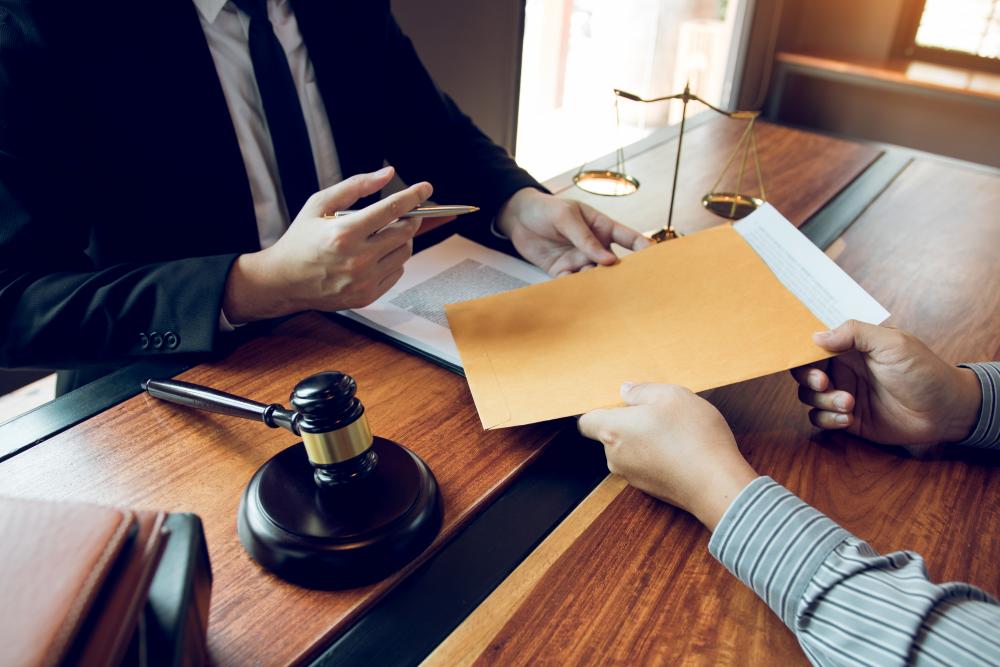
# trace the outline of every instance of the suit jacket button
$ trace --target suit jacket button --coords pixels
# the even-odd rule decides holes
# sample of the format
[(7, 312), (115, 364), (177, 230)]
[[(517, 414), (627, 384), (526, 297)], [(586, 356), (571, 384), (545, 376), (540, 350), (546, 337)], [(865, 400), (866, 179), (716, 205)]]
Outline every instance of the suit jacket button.
[(139, 345), (142, 350), (146, 350), (150, 347), (150, 342), (149, 338), (146, 333), (139, 333)]
[(164, 343), (162, 335), (156, 332), (150, 332), (149, 337), (153, 348), (157, 350), (162, 348)]
[(179, 343), (179, 336), (171, 331), (169, 331), (164, 334), (163, 339), (166, 347), (170, 349), (174, 349), (178, 347)]

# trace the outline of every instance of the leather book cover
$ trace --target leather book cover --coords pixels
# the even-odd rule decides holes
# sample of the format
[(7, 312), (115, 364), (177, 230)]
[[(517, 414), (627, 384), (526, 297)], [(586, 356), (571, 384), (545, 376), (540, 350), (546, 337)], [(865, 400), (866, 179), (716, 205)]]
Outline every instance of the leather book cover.
[(129, 511), (93, 505), (32, 500), (0, 497), (0, 601), (0, 644), (3, 648), (4, 664), (13, 667), (30, 667), (59, 664), (64, 658), (129, 536), (135, 516)]
[(165, 546), (167, 535), (164, 530), (165, 512), (136, 511), (137, 532), (118, 559), (75, 644), (66, 664), (82, 667), (100, 667), (119, 664), (136, 629), (147, 598), (148, 591)]

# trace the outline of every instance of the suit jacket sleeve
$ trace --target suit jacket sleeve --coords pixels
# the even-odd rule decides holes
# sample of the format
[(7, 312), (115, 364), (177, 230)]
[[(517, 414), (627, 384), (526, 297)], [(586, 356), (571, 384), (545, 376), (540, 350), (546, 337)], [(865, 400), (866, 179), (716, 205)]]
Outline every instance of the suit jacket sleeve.
[(435, 187), (434, 199), (443, 203), (467, 203), (479, 206), (483, 210), (478, 220), (459, 220), (476, 226), (474, 231), (463, 229), (463, 233), (479, 238), (489, 235), (489, 224), (509, 197), (522, 188), (530, 187), (547, 191), (541, 184), (518, 166), (506, 151), (488, 138), (459, 108), (454, 101), (438, 88), (421, 62), (410, 40), (403, 34), (394, 18), (388, 13), (387, 23), (388, 79), (384, 84), (398, 104), (388, 103), (382, 111), (386, 115), (381, 125), (388, 133), (385, 144), (389, 160), (407, 182), (430, 181)]
[(74, 209), (74, 189), (68, 178), (79, 166), (80, 157), (63, 148), (73, 145), (72, 107), (76, 102), (60, 98), (59, 62), (47, 46), (31, 13), (31, 3), (0, 1), (0, 244), (0, 365), (67, 368), (89, 362), (120, 360), (128, 356), (207, 351), (213, 347), (225, 281), (235, 254), (193, 258), (150, 265), (122, 264), (97, 268), (85, 252), (90, 239), (88, 216), (101, 212)]

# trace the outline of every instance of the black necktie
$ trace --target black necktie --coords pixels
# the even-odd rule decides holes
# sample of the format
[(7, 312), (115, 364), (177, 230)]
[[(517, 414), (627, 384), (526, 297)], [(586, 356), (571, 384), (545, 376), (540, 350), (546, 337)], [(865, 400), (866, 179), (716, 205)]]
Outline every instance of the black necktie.
[(298, 95), (284, 50), (276, 36), (267, 14), (267, 0), (233, 0), (234, 4), (250, 17), (249, 32), (249, 49), (254, 72), (260, 93), (277, 162), (281, 187), (290, 219), (294, 219), (309, 196), (319, 189), (308, 133)]

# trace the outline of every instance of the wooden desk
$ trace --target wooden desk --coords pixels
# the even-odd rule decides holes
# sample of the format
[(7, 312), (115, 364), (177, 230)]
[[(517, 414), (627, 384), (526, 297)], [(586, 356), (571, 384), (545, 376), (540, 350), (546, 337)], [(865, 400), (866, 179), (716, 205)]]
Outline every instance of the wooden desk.
[[(282, 664), (313, 659), (335, 640), (340, 647), (388, 600), (429, 571), (490, 512), (503, 512), (509, 496), (560, 438), (572, 438), (573, 424), (562, 422), (483, 434), (463, 380), (429, 363), (311, 314), (281, 325), (273, 334), (248, 343), (224, 360), (195, 367), (179, 377), (267, 401), (283, 401), (298, 378), (334, 367), (355, 374), (376, 432), (409, 445), (429, 462), (440, 482), (445, 501), (445, 529), (427, 555), (431, 561), (367, 588), (344, 592), (316, 592), (289, 586), (260, 571), (238, 545), (234, 518), (240, 492), (257, 465), (295, 440), (289, 435), (222, 417), (185, 411), (137, 395), (0, 463), (0, 493), (45, 498), (75, 499), (197, 513), (204, 520), (215, 577), (209, 631), (213, 660), (223, 665)], [(560, 664), (581, 656), (596, 661), (680, 654), (679, 645), (694, 646), (707, 662), (773, 645), (790, 658), (798, 655), (790, 638), (769, 612), (704, 553), (705, 534), (687, 517), (633, 492), (609, 493), (607, 484), (602, 491), (608, 502), (588, 503), (592, 515), (574, 519), (582, 531), (530, 591), (530, 598), (578, 627), (560, 626), (558, 616), (532, 616), (534, 607), (517, 605), (494, 635), (498, 656), (530, 656)], [(884, 484), (870, 475), (854, 481), (855, 466), (875, 461), (913, 486), (933, 469), (899, 465), (897, 456), (837, 441), (820, 447), (799, 447), (811, 434), (785, 378), (766, 378), (749, 387), (738, 387), (713, 395), (736, 425), (753, 463), (842, 520), (856, 517), (855, 510), (837, 513), (841, 497), (861, 484), (865, 499), (877, 498)], [(766, 132), (785, 148), (761, 155), (766, 176), (774, 182), (771, 200), (793, 211), (795, 222), (808, 224), (880, 155), (874, 148), (772, 126)], [(694, 128), (692, 145), (716, 146), (716, 150), (684, 152), (694, 180), (679, 192), (680, 229), (690, 231), (715, 219), (695, 219), (704, 179), (715, 180), (729, 127), (716, 123)], [(413, 662), (428, 651), (408, 652), (407, 627), (390, 617), (373, 637), (324, 657), (331, 662)], [(880, 299), (903, 293), (907, 284), (893, 277), (905, 266), (905, 256), (887, 258), (860, 237), (854, 254), (871, 261), (851, 268)], [(645, 187), (635, 198), (597, 201), (642, 229), (661, 199), (657, 177), (640, 175)], [(472, 606), (482, 594), (465, 589), (465, 571), (442, 574), (447, 584), (414, 601), (429, 612), (454, 597)], [(513, 532), (482, 535), (468, 558), (488, 561)], [(669, 138), (640, 155), (652, 166), (672, 163)], [(846, 522), (883, 548), (900, 535)], [(866, 282), (886, 260), (896, 267), (881, 292)], [(939, 541), (945, 536), (937, 520), (907, 527)], [(946, 492), (930, 484), (923, 493), (934, 508), (947, 507)], [(593, 444), (577, 442), (578, 454), (557, 465), (562, 470), (593, 454)], [(972, 189), (979, 198), (996, 190), (994, 180), (982, 176)], [(530, 507), (530, 516), (510, 516), (511, 524), (529, 523), (547, 508)], [(983, 224), (977, 242), (988, 249), (995, 226)], [(972, 466), (954, 463), (953, 479), (989, 481), (958, 474)], [(969, 491), (951, 508), (971, 507), (976, 494)], [(881, 219), (868, 214), (858, 229), (877, 227)], [(958, 346), (952, 352), (984, 357), (992, 355)], [(582, 607), (564, 598), (572, 584), (575, 599), (591, 601)], [(720, 600), (726, 600), (728, 620), (720, 626)], [(532, 637), (553, 639), (549, 644), (520, 644)], [(898, 226), (912, 223), (912, 216), (889, 217)], [(994, 559), (978, 560), (967, 554), (986, 573)], [(521, 633), (527, 614), (538, 627)], [(517, 563), (497, 567), (496, 581)], [(885, 516), (907, 518), (908, 514), (886, 509)], [(466, 653), (486, 661), (493, 652), (480, 653)], [(453, 624), (428, 640), (435, 643)]]
[[(793, 636), (767, 606), (707, 553), (708, 532), (690, 515), (658, 502), (610, 477), (430, 656), (429, 665), (492, 664), (793, 664), (807, 663)], [(894, 449), (871, 446), (846, 434), (819, 434), (809, 423), (789, 375), (781, 374), (709, 392), (708, 397), (727, 417), (747, 458), (760, 473), (769, 475), (883, 552), (907, 548), (923, 554), (935, 579), (968, 581), (996, 594), (1000, 589), (1000, 513), (995, 511), (1000, 479), (990, 459), (917, 461)], [(839, 263), (894, 314), (890, 322), (916, 333), (946, 359), (957, 362), (1000, 358), (1000, 280), (995, 249), (1000, 248), (1000, 177), (921, 160), (912, 163), (833, 248)]]

